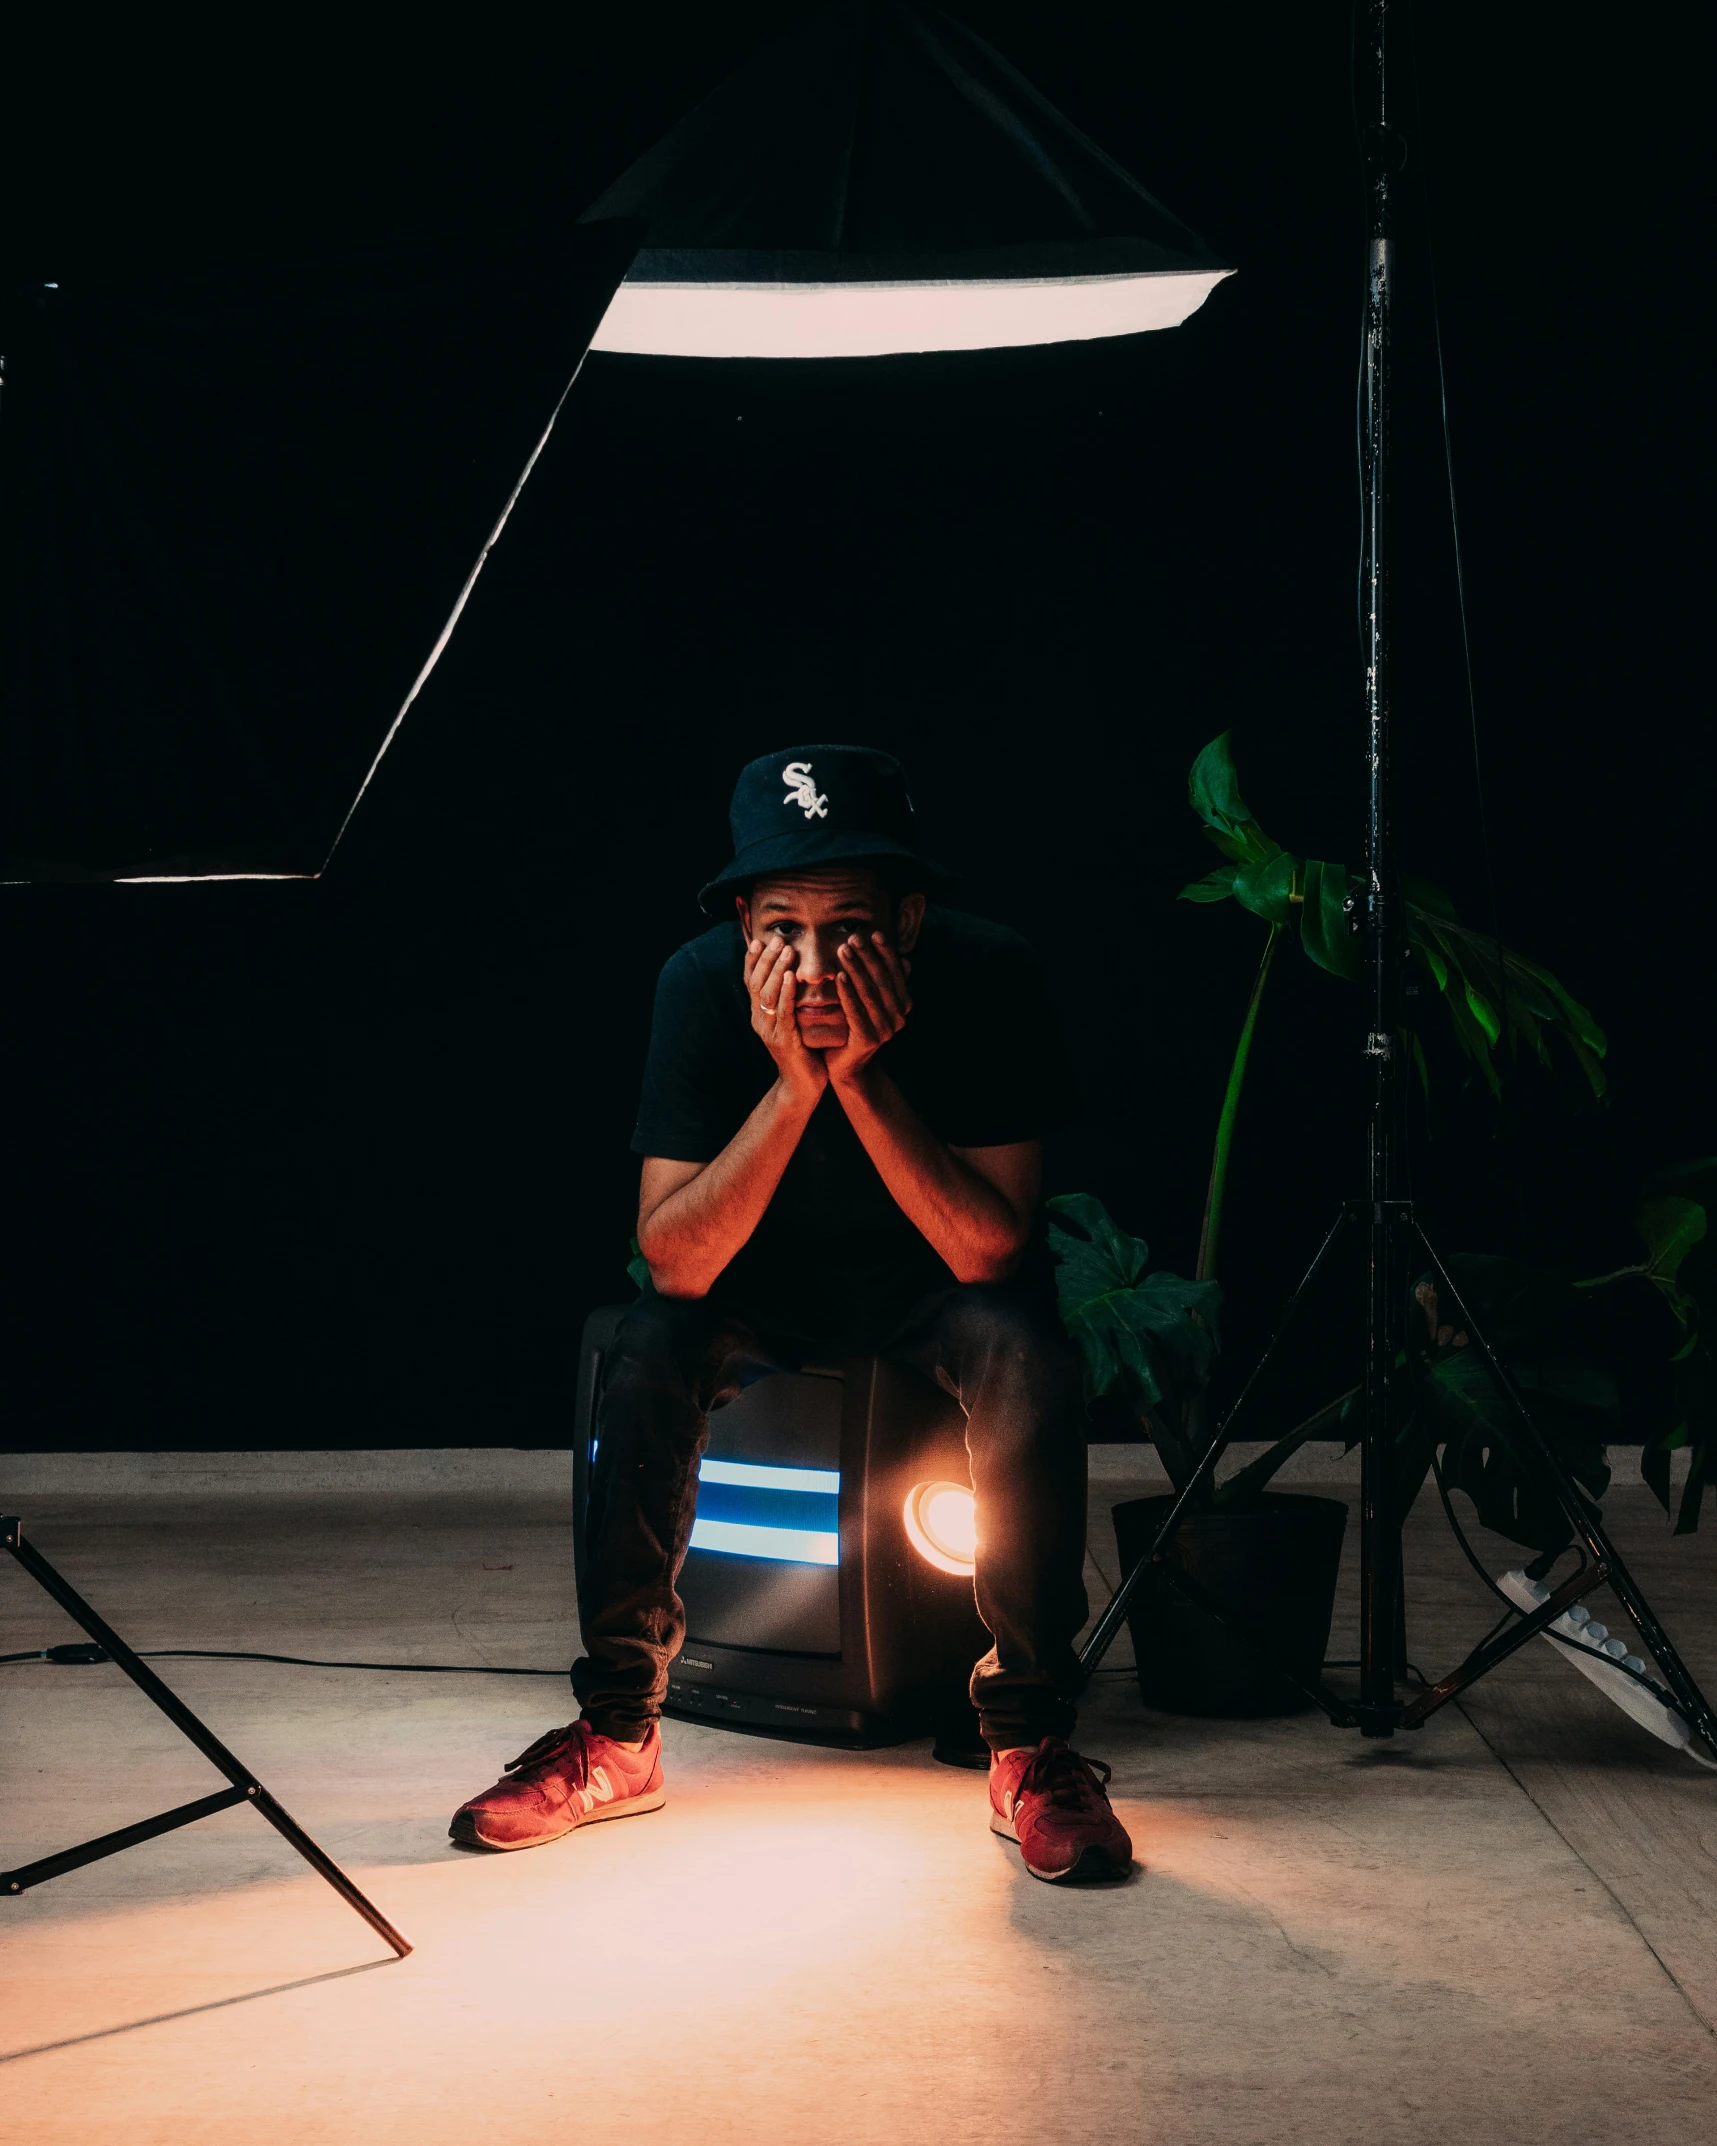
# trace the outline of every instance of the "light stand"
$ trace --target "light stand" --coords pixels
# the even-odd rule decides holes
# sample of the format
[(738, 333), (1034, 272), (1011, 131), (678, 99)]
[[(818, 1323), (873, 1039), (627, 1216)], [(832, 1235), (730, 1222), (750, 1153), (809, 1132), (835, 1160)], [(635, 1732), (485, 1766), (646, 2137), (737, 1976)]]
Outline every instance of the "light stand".
[(12, 1870), (0, 1871), (0, 1896), (15, 1896), (38, 1884), (239, 1804), (250, 1803), (402, 1959), (413, 1949), (409, 1943), (244, 1766), (124, 1642), (25, 1537), (17, 1516), (0, 1517), (0, 1547), (75, 1619), (96, 1644), (230, 1782), (228, 1788)]
[[(1387, 96), (1388, 0), (1365, 0), (1356, 56), (1366, 208), (1366, 277), (1362, 434), (1368, 788), (1365, 886), (1351, 921), (1364, 935), (1363, 983), (1368, 1011), (1368, 1177), (1366, 1198), (1341, 1210), (1197, 1468), (1172, 1503), (1149, 1552), (1127, 1574), (1079, 1655), (1088, 1675), (1106, 1654), (1147, 1571), (1156, 1571), (1321, 1707), (1332, 1722), (1377, 1738), (1415, 1727), (1603, 1582), (1609, 1583), (1665, 1677), (1675, 1705), (1715, 1759), (1717, 1720), (1597, 1518), (1578, 1492), (1465, 1304), (1404, 1193), (1398, 1139), (1404, 1058), (1399, 1010), (1407, 943), (1393, 848), (1393, 780), (1390, 687), (1390, 339), (1395, 270), (1395, 186), (1406, 160), (1406, 139), (1390, 122)], [(1356, 1703), (1284, 1659), (1271, 1636), (1238, 1615), (1166, 1555), (1177, 1528), (1231, 1440), (1233, 1427), (1339, 1240), (1356, 1224), (1366, 1232), (1365, 1416), (1361, 1442), (1360, 1694)], [(1449, 1318), (1456, 1314), (1508, 1404), (1515, 1425), (1507, 1440), (1519, 1465), (1542, 1476), (1569, 1522), (1580, 1563), (1533, 1611), (1478, 1647), (1458, 1667), (1407, 1701), (1396, 1696), (1406, 1665), (1394, 1440), (1399, 1411), (1397, 1360), (1409, 1251), (1424, 1253)]]
[(1366, 286), (1362, 407), (1366, 700), (1368, 771), (1363, 982), (1370, 1018), (1365, 1047), (1368, 1075), (1367, 1320), (1361, 1502), (1361, 1695), (1368, 1709), (1391, 1706), (1397, 1673), (1397, 1607), (1401, 1588), (1399, 1535), (1394, 1523), (1392, 1409), (1402, 1207), (1397, 1134), (1400, 1071), (1399, 988), (1406, 950), (1393, 848), (1393, 779), (1389, 662), (1390, 350), (1394, 268), (1395, 182), (1405, 162), (1406, 142), (1388, 123), (1386, 84), (1387, 0), (1369, 0), (1354, 69), (1370, 93), (1371, 118), (1362, 131), (1366, 210)]
[[(489, 556), (547, 446), (593, 333), (636, 249), (639, 227), (616, 219), (555, 244), (408, 248), (303, 270), (224, 274), (214, 295), (196, 277), (145, 304), (96, 289), (75, 301), (44, 285), (25, 312), (23, 432), (9, 416), (0, 554), (0, 642), (31, 653), (0, 680), (15, 696), (19, 759), (41, 791), (20, 824), (0, 824), (6, 876), (17, 881), (318, 880), (390, 745), (450, 640)], [(411, 1945), (240, 1762), (26, 1539), (21, 1518), (0, 1516), (0, 1547), (92, 1637), (71, 1659), (110, 1659), (231, 1784), (221, 1791), (0, 1874), (4, 1898), (228, 1808), (249, 1802), (402, 1958)], [(119, 768), (164, 767), (159, 787), (126, 781), (123, 823), (106, 819), (108, 746)], [(223, 440), (217, 467), (242, 471), (242, 496), (212, 479), (209, 439), (225, 415), (251, 443), (236, 463)], [(330, 779), (344, 771), (357, 788), (341, 820), (323, 817)], [(238, 757), (199, 772), (207, 737), (239, 741)], [(314, 677), (323, 730), (305, 729), (302, 680)], [(361, 781), (341, 732), (376, 746)], [(165, 621), (159, 643), (138, 629), (153, 600)], [(290, 662), (279, 651), (283, 619), (304, 646)], [(46, 745), (68, 724), (82, 742), (76, 754)], [(121, 669), (139, 686), (135, 704), (110, 690)], [(87, 537), (86, 522), (120, 547), (111, 556)], [(83, 650), (122, 651), (83, 671)]]

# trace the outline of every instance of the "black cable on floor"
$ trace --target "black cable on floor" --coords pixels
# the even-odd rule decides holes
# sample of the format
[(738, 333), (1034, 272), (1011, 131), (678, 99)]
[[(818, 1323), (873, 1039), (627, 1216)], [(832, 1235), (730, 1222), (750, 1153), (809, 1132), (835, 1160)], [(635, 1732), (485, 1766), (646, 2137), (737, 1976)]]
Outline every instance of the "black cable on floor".
[[(1507, 1615), (1493, 1630), (1500, 1630), (1507, 1619), (1520, 1614), (1518, 1607), (1502, 1589), (1471, 1546), (1452, 1504), (1438, 1449), (1433, 1444), (1430, 1457), (1430, 1467), (1448, 1523), (1465, 1558), (1484, 1585), (1503, 1606)], [(1582, 1570), (1587, 1562), (1583, 1551), (1579, 1551)]]
[[(476, 1664), (461, 1665), (340, 1661), (233, 1650), (173, 1650), (139, 1650), (139, 1659), (225, 1659), (393, 1673), (472, 1674), (566, 1679), (568, 1669), (515, 1668)], [(94, 1665), (111, 1659), (104, 1649), (92, 1643), (72, 1643), (51, 1648), (1, 1656), (0, 1663), (43, 1659), (60, 1664)]]

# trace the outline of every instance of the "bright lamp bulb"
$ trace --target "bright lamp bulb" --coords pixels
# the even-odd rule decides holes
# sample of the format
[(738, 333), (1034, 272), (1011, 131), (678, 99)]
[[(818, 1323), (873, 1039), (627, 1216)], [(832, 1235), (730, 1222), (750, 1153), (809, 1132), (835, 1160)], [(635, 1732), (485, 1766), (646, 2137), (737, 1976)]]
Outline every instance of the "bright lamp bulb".
[(904, 1520), (909, 1539), (919, 1554), (940, 1571), (969, 1578), (975, 1571), (976, 1532), (975, 1503), (971, 1489), (944, 1480), (914, 1486), (905, 1500)]

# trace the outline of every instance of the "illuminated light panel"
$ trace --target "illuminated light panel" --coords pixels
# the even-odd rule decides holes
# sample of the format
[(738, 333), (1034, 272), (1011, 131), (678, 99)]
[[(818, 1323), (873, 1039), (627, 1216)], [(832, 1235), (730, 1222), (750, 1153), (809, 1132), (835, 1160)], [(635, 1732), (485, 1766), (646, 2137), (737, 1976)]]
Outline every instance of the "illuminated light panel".
[(1056, 278), (870, 283), (621, 283), (591, 343), (592, 350), (693, 357), (816, 358), (1007, 347), (1126, 335), (1176, 326), (1193, 313), (1230, 270), (1198, 270)]
[(971, 1576), (975, 1570), (976, 1535), (975, 1500), (969, 1487), (945, 1481), (917, 1484), (907, 1494), (903, 1511), (904, 1525), (915, 1550), (937, 1569), (956, 1576)]
[(839, 1564), (838, 1501), (840, 1474), (834, 1470), (789, 1467), (704, 1458), (699, 1470), (699, 1505), (689, 1547), (723, 1554), (833, 1567)]
[(790, 1468), (706, 1459), (700, 1465), (700, 1481), (738, 1487), (832, 1495), (838, 1495), (840, 1484), (839, 1471)]
[(839, 1564), (839, 1533), (758, 1525), (699, 1517), (694, 1521), (689, 1547), (728, 1554), (831, 1567)]

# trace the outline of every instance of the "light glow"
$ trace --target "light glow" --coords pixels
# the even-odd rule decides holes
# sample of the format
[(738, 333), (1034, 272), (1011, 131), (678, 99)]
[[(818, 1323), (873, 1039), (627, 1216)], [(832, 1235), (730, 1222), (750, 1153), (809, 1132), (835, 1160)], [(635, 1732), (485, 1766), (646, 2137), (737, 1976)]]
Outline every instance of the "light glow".
[(833, 358), (1035, 345), (1133, 334), (1179, 326), (1231, 270), (1201, 270), (1059, 278), (885, 283), (676, 283), (627, 280), (620, 285), (589, 347), (597, 351), (692, 357)]
[(841, 1479), (838, 1471), (781, 1467), (710, 1459), (706, 1457), (700, 1464), (700, 1481), (731, 1486), (832, 1495), (838, 1495)]
[(839, 1564), (839, 1533), (785, 1528), (703, 1518), (694, 1520), (689, 1547), (734, 1555), (832, 1567)]
[(938, 1569), (952, 1575), (969, 1577), (974, 1573), (977, 1541), (974, 1495), (969, 1487), (945, 1481), (915, 1485), (906, 1496), (903, 1517), (908, 1537), (919, 1554)]

